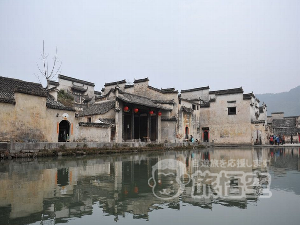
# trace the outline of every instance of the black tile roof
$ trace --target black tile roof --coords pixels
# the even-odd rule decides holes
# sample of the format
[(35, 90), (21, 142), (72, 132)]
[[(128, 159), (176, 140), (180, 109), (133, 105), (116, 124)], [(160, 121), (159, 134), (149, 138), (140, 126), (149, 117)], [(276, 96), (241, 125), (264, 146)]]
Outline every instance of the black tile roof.
[(49, 94), (46, 89), (43, 88), (41, 84), (30, 82), (28, 82), (16, 79), (4, 77), (0, 77), (0, 102), (7, 103), (15, 104), (14, 93), (22, 93), (36, 96), (45, 97), (46, 99), (46, 107), (49, 108), (63, 110), (71, 111), (75, 111), (73, 108), (64, 106), (64, 105), (54, 100), (54, 97)]
[(139, 79), (135, 79), (133, 83), (139, 83), (149, 81), (148, 76), (147, 78)]
[(119, 92), (118, 99), (119, 99), (127, 103), (129, 103), (146, 106), (147, 107), (154, 108), (165, 109), (165, 108), (161, 106), (154, 103), (151, 99), (141, 96), (124, 92), (120, 91)]
[(273, 112), (270, 114), (284, 114), (284, 112)]
[(165, 89), (161, 88), (161, 91), (166, 94), (167, 93), (178, 93), (177, 89), (176, 91), (175, 88), (163, 88)]
[(43, 97), (47, 97), (47, 93), (45, 89), (43, 88), (41, 84), (30, 82), (28, 82), (12, 78), (2, 77), (0, 75), (0, 102), (15, 104), (14, 93), (22, 93), (37, 96)]
[(200, 104), (200, 108), (209, 108), (210, 106), (210, 102), (204, 102)]
[(113, 82), (107, 83), (106, 82), (104, 86), (110, 86), (120, 84), (126, 83), (126, 82), (125, 78), (124, 80)]
[(254, 124), (262, 124), (260, 123), (264, 124), (265, 122), (265, 120), (252, 120), (251, 123)]
[(276, 119), (273, 119), (272, 124), (273, 128), (282, 127), (296, 127), (296, 118), (294, 117), (295, 118), (291, 117), (293, 118)]
[(84, 88), (83, 86), (78, 86), (73, 84), (71, 88), (73, 90), (81, 92), (86, 92), (88, 88)]
[(243, 94), (243, 100), (251, 100), (252, 96), (253, 97), (251, 93), (249, 94)]
[(134, 87), (134, 85), (125, 85), (125, 88), (130, 88)]
[(185, 101), (191, 103), (191, 104), (200, 105), (199, 103), (200, 99), (191, 99), (179, 98), (183, 101)]
[(83, 122), (79, 122), (79, 126), (86, 127), (95, 127), (102, 128), (106, 128), (110, 127), (110, 124), (102, 123), (91, 123)]
[(240, 88), (228, 89), (224, 90), (212, 91), (209, 92), (209, 94), (221, 95), (225, 95), (236, 94), (243, 93), (243, 91), (242, 87)]
[(97, 115), (101, 115), (106, 113), (115, 107), (115, 100), (110, 100), (112, 101), (104, 101), (100, 103), (97, 103), (92, 105), (88, 108), (81, 112), (79, 114), (80, 117), (86, 116)]
[(160, 89), (150, 86), (148, 86), (149, 89), (159, 92), (163, 94), (174, 93), (178, 93), (178, 91), (173, 88)]
[(78, 79), (66, 76), (60, 74), (59, 76), (58, 74), (58, 78), (61, 79), (70, 81), (78, 83), (85, 84), (91, 86), (93, 86), (94, 88), (95, 84), (94, 83)]
[(48, 80), (47, 84), (48, 83), (50, 85), (52, 85), (58, 87), (59, 86), (59, 82), (54, 81), (52, 80)]
[(102, 94), (101, 91), (94, 91), (94, 94), (97, 95), (101, 95)]
[(300, 133), (300, 128), (294, 127), (280, 127), (278, 128), (274, 128), (274, 134), (279, 135), (297, 135), (295, 134)]
[(182, 90), (181, 89), (181, 93), (192, 92), (196, 91), (205, 90), (209, 89), (209, 86), (205, 86), (207, 87), (202, 87), (190, 89)]
[(162, 104), (167, 104), (174, 105), (175, 103), (175, 101), (173, 100), (151, 100), (155, 103)]
[(99, 118), (100, 120), (101, 121), (107, 124), (114, 125), (115, 123), (115, 119)]

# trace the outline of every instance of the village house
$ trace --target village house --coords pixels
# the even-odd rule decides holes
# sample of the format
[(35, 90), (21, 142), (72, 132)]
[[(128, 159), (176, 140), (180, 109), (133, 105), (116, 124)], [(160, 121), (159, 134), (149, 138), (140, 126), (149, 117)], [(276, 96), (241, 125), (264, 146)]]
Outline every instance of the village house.
[(159, 89), (149, 86), (149, 78), (135, 80), (133, 85), (127, 84), (126, 80), (123, 80), (109, 83), (105, 83), (104, 87), (102, 90), (102, 96), (98, 96), (95, 101), (95, 103), (86, 110), (80, 113), (81, 121), (84, 121), (92, 123), (110, 123), (112, 127), (111, 132), (111, 140), (117, 142), (159, 142), (175, 142), (177, 119), (178, 91), (172, 88), (168, 89)]
[(53, 95), (57, 100), (57, 91), (63, 90), (74, 98), (74, 101), (72, 105), (75, 109), (77, 111), (83, 111), (89, 104), (93, 104), (98, 96), (101, 96), (101, 92), (97, 91), (94, 90), (95, 83), (90, 82), (63, 75), (59, 74), (61, 75), (58, 75), (58, 82), (50, 80), (48, 80), (47, 84), (47, 88), (49, 91), (51, 95)]
[(259, 104), (259, 100), (255, 97), (253, 93), (245, 94), (242, 88), (234, 88), (236, 89), (231, 89), (215, 91), (206, 91), (206, 95), (203, 95), (203, 89), (201, 95), (199, 94), (200, 99), (202, 96), (200, 108), (200, 123), (201, 141), (206, 142), (212, 142), (220, 144), (263, 144), (267, 143), (267, 108), (264, 103), (260, 108)]
[(72, 142), (90, 140), (88, 141), (108, 142), (110, 139), (110, 124), (94, 124), (92, 125), (80, 122), (76, 116), (75, 109), (71, 107), (67, 107), (56, 100), (55, 92), (53, 89), (49, 90), (43, 88), (41, 84), (31, 82), (27, 82), (16, 79), (4, 77), (0, 77), (0, 123), (1, 127), (0, 132), (0, 142), (16, 141), (19, 142), (63, 142), (68, 141)]

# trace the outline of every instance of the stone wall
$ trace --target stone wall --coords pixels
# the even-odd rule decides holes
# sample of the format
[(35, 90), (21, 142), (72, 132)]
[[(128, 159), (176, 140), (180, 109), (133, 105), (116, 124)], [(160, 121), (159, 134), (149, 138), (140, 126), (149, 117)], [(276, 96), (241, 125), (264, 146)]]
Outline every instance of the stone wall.
[(174, 143), (176, 139), (176, 121), (161, 121), (161, 142), (169, 142)]
[(48, 119), (46, 113), (46, 98), (19, 93), (15, 93), (16, 105), (0, 103), (1, 112), (0, 115), (0, 122), (1, 126), (0, 137), (0, 141), (18, 140), (19, 141), (47, 141), (49, 137), (48, 134), (48, 130), (46, 126), (46, 120)]
[(209, 88), (206, 89), (194, 91), (192, 91), (181, 93), (181, 97), (187, 99), (199, 99), (199, 98), (204, 101), (209, 101)]
[[(80, 127), (78, 123), (79, 119), (75, 118), (75, 112), (55, 109), (46, 108), (46, 98), (30, 95), (18, 93), (15, 93), (16, 104), (0, 103), (0, 122), (1, 126), (0, 135), (0, 141), (5, 142), (13, 140), (19, 142), (58, 142), (58, 137), (59, 123), (64, 120), (68, 121), (70, 125), (70, 141), (72, 142), (80, 140), (85, 140), (99, 142), (105, 142), (110, 141), (110, 128), (92, 128)], [(115, 114), (109, 113), (107, 116), (114, 118)]]
[(108, 128), (104, 127), (105, 128), (98, 127), (88, 126), (90, 127), (79, 126), (77, 127), (76, 125), (76, 133), (77, 131), (76, 140), (78, 142), (110, 142), (111, 130), (112, 129)]
[[(250, 101), (248, 100), (243, 100), (243, 94), (232, 94), (230, 95), (220, 95), (216, 96), (216, 101), (210, 103), (210, 108), (201, 108), (200, 112), (201, 134), (202, 132), (201, 139), (203, 142), (203, 132), (202, 128), (209, 128), (209, 142), (213, 141), (216, 143), (221, 143), (246, 144), (251, 144), (252, 135), (252, 131), (250, 111), (249, 107)], [(236, 107), (236, 115), (228, 115), (228, 107)]]

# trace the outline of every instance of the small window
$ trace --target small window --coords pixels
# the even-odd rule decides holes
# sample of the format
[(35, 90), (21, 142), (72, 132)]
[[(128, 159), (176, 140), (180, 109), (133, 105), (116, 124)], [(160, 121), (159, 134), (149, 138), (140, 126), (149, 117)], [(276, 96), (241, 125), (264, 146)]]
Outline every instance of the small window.
[(199, 106), (197, 104), (197, 110), (199, 110)]
[(91, 117), (88, 117), (87, 120), (88, 123), (91, 123)]
[(236, 107), (228, 107), (228, 115), (236, 115)]
[(196, 107), (193, 103), (192, 108), (194, 110), (196, 110)]
[(179, 104), (181, 104), (181, 99), (179, 99)]

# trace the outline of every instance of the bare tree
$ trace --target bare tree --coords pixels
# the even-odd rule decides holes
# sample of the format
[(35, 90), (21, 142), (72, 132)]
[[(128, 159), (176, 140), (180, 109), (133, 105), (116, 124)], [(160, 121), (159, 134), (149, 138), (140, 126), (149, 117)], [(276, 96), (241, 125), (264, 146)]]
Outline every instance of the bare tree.
[[(56, 52), (54, 57), (53, 58), (53, 65), (51, 66), (49, 71), (48, 56), (50, 55), (45, 53), (44, 40), (43, 41), (43, 53), (41, 54), (42, 66), (40, 67), (38, 63), (37, 66), (41, 75), (48, 81), (56, 77), (61, 67), (62, 63), (63, 62), (59, 62), (57, 55), (57, 49), (56, 47)], [(38, 75), (37, 77), (38, 79), (40, 83), (42, 83)]]

